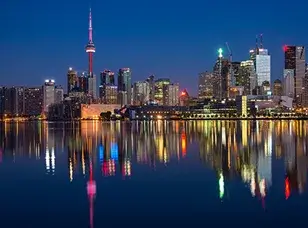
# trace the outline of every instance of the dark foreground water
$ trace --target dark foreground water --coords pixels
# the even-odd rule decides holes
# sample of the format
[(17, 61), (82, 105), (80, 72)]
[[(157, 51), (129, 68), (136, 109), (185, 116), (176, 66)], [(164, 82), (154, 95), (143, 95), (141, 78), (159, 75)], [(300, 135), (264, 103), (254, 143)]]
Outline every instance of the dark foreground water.
[(307, 175), (307, 143), (308, 121), (232, 121), (148, 122), (106, 123), (88, 121), (79, 123), (0, 123), (0, 228), (27, 227), (31, 228), (56, 227), (190, 227), (271, 227), (275, 226), (284, 227), (306, 226), (308, 212)]

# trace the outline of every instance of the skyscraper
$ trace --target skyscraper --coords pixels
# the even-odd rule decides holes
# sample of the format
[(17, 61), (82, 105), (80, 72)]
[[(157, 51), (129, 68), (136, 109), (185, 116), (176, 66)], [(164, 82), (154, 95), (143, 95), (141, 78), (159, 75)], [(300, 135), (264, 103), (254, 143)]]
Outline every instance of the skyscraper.
[(300, 105), (302, 103), (303, 85), (303, 79), (304, 81), (306, 67), (305, 66), (305, 47), (303, 46), (284, 46), (285, 58), (285, 70), (293, 70), (294, 76), (294, 90), (293, 97), (296, 103), (296, 104)]
[(42, 85), (38, 87), (25, 88), (25, 111), (26, 115), (31, 116), (36, 116), (42, 114), (44, 96), (43, 89)]
[(62, 102), (63, 102), (64, 95), (64, 91), (62, 87), (60, 86), (56, 86), (55, 89), (55, 103), (60, 104)]
[(131, 104), (132, 94), (132, 89), (131, 76), (131, 72), (130, 68), (120, 68), (118, 74), (118, 103), (122, 105), (129, 105)]
[(214, 78), (214, 74), (210, 72), (204, 72), (199, 74), (198, 92), (198, 99), (202, 100), (207, 98), (211, 98), (214, 96), (214, 92), (213, 83), (215, 82)]
[(149, 96), (149, 100), (153, 102), (155, 99), (155, 86), (154, 75), (152, 75), (146, 80), (149, 84), (150, 92)]
[(69, 94), (78, 88), (78, 82), (79, 84), (78, 79), (77, 72), (73, 70), (74, 69), (70, 67), (67, 74), (67, 93)]
[(306, 108), (308, 107), (308, 64), (306, 64), (305, 78), (304, 79), (303, 84), (304, 92), (303, 90), (302, 102), (302, 106)]
[(170, 83), (170, 79), (166, 78), (160, 78), (162, 79), (157, 79), (155, 82), (155, 96), (154, 94), (155, 102), (157, 102), (159, 105), (163, 105), (163, 99), (164, 95), (163, 88), (165, 85), (169, 85)]
[(139, 81), (134, 83), (133, 92), (134, 95), (133, 100), (135, 105), (140, 105), (144, 104), (150, 100), (150, 86), (148, 81)]
[(55, 81), (53, 80), (45, 80), (45, 82), (43, 86), (43, 104), (44, 112), (48, 113), (48, 109), (50, 105), (55, 103)]
[(236, 86), (243, 86), (244, 88), (244, 94), (247, 95), (252, 95), (257, 83), (257, 78), (254, 66), (254, 64), (253, 60), (248, 60), (246, 61), (242, 61), (237, 75), (236, 76)]
[(107, 85), (114, 86), (115, 84), (114, 72), (113, 72), (109, 70), (104, 70), (104, 71), (100, 73), (100, 82), (99, 91), (99, 95), (103, 102), (104, 103), (106, 102), (104, 102), (106, 91), (106, 87)]
[(289, 97), (293, 99), (294, 97), (294, 91), (295, 93), (294, 86), (294, 74), (295, 70), (293, 69), (284, 69), (283, 87), (283, 93), (284, 95)]
[(267, 49), (260, 48), (259, 51), (259, 52), (256, 56), (256, 68), (257, 80), (257, 84), (258, 86), (262, 86), (263, 82), (267, 81), (268, 82), (270, 83), (271, 81), (271, 58), (269, 54)]
[(270, 83), (271, 83), (271, 57), (268, 52), (268, 50), (263, 47), (263, 36), (261, 33), (260, 38), (260, 44), (258, 41), (258, 35), (256, 38), (256, 44), (255, 49), (250, 50), (250, 60), (254, 61), (255, 70), (257, 77), (257, 82), (256, 86), (260, 88), (265, 80)]
[(170, 106), (175, 106), (179, 105), (179, 84), (175, 83), (176, 84), (172, 84), (164, 85), (163, 90), (163, 105)]

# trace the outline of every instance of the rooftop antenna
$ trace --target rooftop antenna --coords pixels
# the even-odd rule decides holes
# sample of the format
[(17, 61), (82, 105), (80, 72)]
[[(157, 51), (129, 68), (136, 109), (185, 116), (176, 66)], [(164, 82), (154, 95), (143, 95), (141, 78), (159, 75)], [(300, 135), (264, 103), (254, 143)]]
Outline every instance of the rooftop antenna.
[(263, 46), (263, 34), (260, 34), (260, 47), (262, 50)]
[(254, 54), (258, 54), (259, 50), (258, 41), (258, 36), (256, 34), (256, 53)]

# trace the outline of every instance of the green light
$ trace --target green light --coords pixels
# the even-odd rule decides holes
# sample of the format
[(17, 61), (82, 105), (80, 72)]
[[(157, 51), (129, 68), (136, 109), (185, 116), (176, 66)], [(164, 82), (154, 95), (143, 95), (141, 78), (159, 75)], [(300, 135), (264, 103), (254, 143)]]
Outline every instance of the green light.
[(222, 48), (220, 48), (218, 49), (219, 57), (222, 58), (223, 56), (222, 54), (223, 52)]

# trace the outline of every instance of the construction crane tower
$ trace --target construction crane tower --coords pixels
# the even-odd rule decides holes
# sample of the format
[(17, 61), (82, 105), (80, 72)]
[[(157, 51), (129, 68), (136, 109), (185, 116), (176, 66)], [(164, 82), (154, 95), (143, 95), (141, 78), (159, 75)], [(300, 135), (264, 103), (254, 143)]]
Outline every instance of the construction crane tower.
[(226, 46), (228, 50), (229, 54), (229, 64), (230, 76), (228, 82), (228, 95), (230, 92), (231, 86), (235, 86), (235, 84), (234, 71), (232, 61), (233, 61), (232, 57), (233, 59), (233, 55), (229, 45), (227, 41), (226, 43)]

